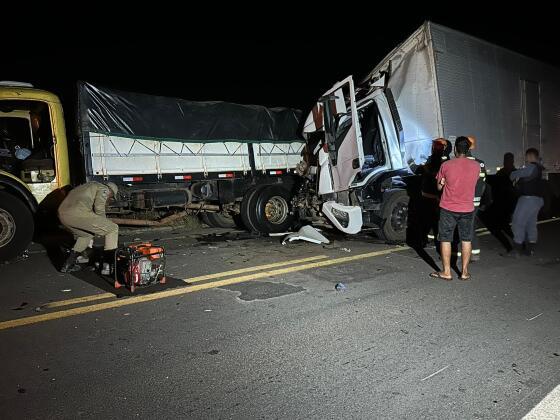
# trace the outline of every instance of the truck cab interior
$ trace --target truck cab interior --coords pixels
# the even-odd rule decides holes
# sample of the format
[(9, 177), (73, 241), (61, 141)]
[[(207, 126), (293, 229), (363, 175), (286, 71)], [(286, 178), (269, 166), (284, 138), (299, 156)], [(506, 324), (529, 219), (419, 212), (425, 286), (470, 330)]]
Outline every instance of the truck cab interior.
[(366, 178), (368, 174), (372, 172), (377, 167), (385, 165), (386, 160), (384, 151), (383, 142), (384, 134), (383, 127), (376, 104), (372, 102), (358, 109), (358, 118), (360, 126), (362, 139), (362, 145), (364, 156), (364, 163), (359, 174), (356, 177), (356, 182), (359, 182)]
[(28, 184), (47, 183), (55, 180), (54, 143), (49, 108), (46, 103), (38, 101), (16, 101), (6, 100), (0, 102), (0, 169), (13, 174)]

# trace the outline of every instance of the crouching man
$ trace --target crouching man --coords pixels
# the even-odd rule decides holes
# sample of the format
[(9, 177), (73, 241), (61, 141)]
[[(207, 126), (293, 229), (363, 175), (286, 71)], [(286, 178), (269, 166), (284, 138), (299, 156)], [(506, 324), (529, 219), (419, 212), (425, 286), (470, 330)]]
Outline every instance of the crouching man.
[(438, 187), (442, 192), (440, 203), (439, 238), (441, 249), (441, 255), (444, 271), (431, 273), (430, 276), (448, 281), (452, 279), (450, 263), (451, 255), (451, 244), (456, 226), (458, 228), (461, 245), (461, 251), (462, 267), (461, 280), (470, 280), (468, 268), (472, 248), (471, 244), (473, 232), (475, 187), (479, 178), (480, 166), (478, 162), (467, 158), (467, 154), (470, 147), (470, 141), (465, 137), (458, 137), (455, 143), (455, 154), (456, 158), (443, 163), (437, 175)]
[(107, 219), (105, 211), (107, 201), (116, 196), (118, 189), (117, 185), (111, 182), (103, 183), (89, 182), (71, 190), (58, 209), (58, 215), (61, 222), (74, 236), (76, 240), (73, 248), (59, 271), (66, 273), (80, 270), (80, 266), (76, 263), (77, 258), (88, 246), (94, 236), (102, 236), (105, 240), (103, 261), (113, 261), (115, 252), (118, 245), (118, 225)]

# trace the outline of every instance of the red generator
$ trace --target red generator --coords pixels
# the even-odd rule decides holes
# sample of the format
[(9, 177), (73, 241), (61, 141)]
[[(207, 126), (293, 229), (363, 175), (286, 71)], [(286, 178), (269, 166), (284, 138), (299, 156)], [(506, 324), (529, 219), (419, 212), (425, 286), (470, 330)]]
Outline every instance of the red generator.
[(118, 250), (116, 254), (115, 288), (119, 288), (125, 286), (133, 293), (137, 287), (147, 286), (156, 283), (166, 283), (165, 270), (165, 251), (163, 247), (154, 245), (150, 243), (134, 243), (126, 246)]

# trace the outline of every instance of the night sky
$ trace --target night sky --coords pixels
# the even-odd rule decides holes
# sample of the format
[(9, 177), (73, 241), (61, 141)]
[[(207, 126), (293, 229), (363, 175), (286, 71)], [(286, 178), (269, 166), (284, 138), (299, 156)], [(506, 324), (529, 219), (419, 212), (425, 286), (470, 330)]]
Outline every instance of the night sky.
[[(538, 12), (544, 16), (483, 14), (466, 17), (461, 13), (438, 13), (401, 16), (353, 28), (346, 26), (339, 31), (327, 29), (330, 24), (298, 27), (295, 21), (290, 29), (290, 38), (280, 31), (245, 31), (243, 38), (217, 34), (215, 30), (191, 32), (165, 31), (164, 23), (152, 30), (82, 31), (78, 28), (58, 32), (47, 42), (31, 38), (18, 38), (3, 47), (4, 53), (0, 68), (0, 80), (28, 81), (41, 88), (53, 91), (61, 96), (68, 114), (73, 114), (76, 80), (83, 80), (119, 89), (199, 100), (217, 100), (299, 108), (307, 112), (318, 96), (338, 80), (350, 74), (360, 79), (391, 50), (426, 20), (431, 20), (560, 67), (557, 25), (545, 22), (545, 12)], [(371, 10), (355, 16), (358, 22), (375, 11)]]

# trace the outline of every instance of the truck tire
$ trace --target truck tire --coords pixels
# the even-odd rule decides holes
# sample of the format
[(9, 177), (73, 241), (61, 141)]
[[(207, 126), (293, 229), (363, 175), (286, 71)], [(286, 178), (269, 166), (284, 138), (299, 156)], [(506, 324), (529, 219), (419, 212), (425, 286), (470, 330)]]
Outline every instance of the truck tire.
[(211, 227), (222, 228), (235, 228), (236, 226), (233, 216), (222, 212), (221, 213), (215, 212), (205, 212), (201, 214), (201, 218), (204, 223)]
[(4, 192), (0, 192), (0, 261), (6, 261), (16, 257), (24, 251), (32, 241), (34, 230), (34, 220), (33, 215), (29, 208), (20, 200), (16, 197), (10, 194)]
[(253, 220), (250, 210), (254, 208), (255, 204), (254, 203), (257, 190), (262, 187), (254, 187), (248, 190), (245, 194), (240, 207), (240, 215), (241, 221), (246, 230), (250, 232), (259, 232), (256, 226), (253, 225)]
[(258, 188), (254, 193), (249, 203), (248, 216), (252, 225), (258, 232), (265, 233), (278, 233), (287, 231), (294, 225), (296, 218), (292, 212), (291, 204), (292, 196), (291, 192), (286, 188), (278, 183), (274, 185), (266, 185)]
[(396, 191), (390, 195), (383, 206), (382, 215), (383, 220), (382, 225), (378, 231), (376, 231), (379, 237), (385, 241), (402, 243), (406, 242), (408, 219), (408, 211), (409, 197), (406, 191)]

